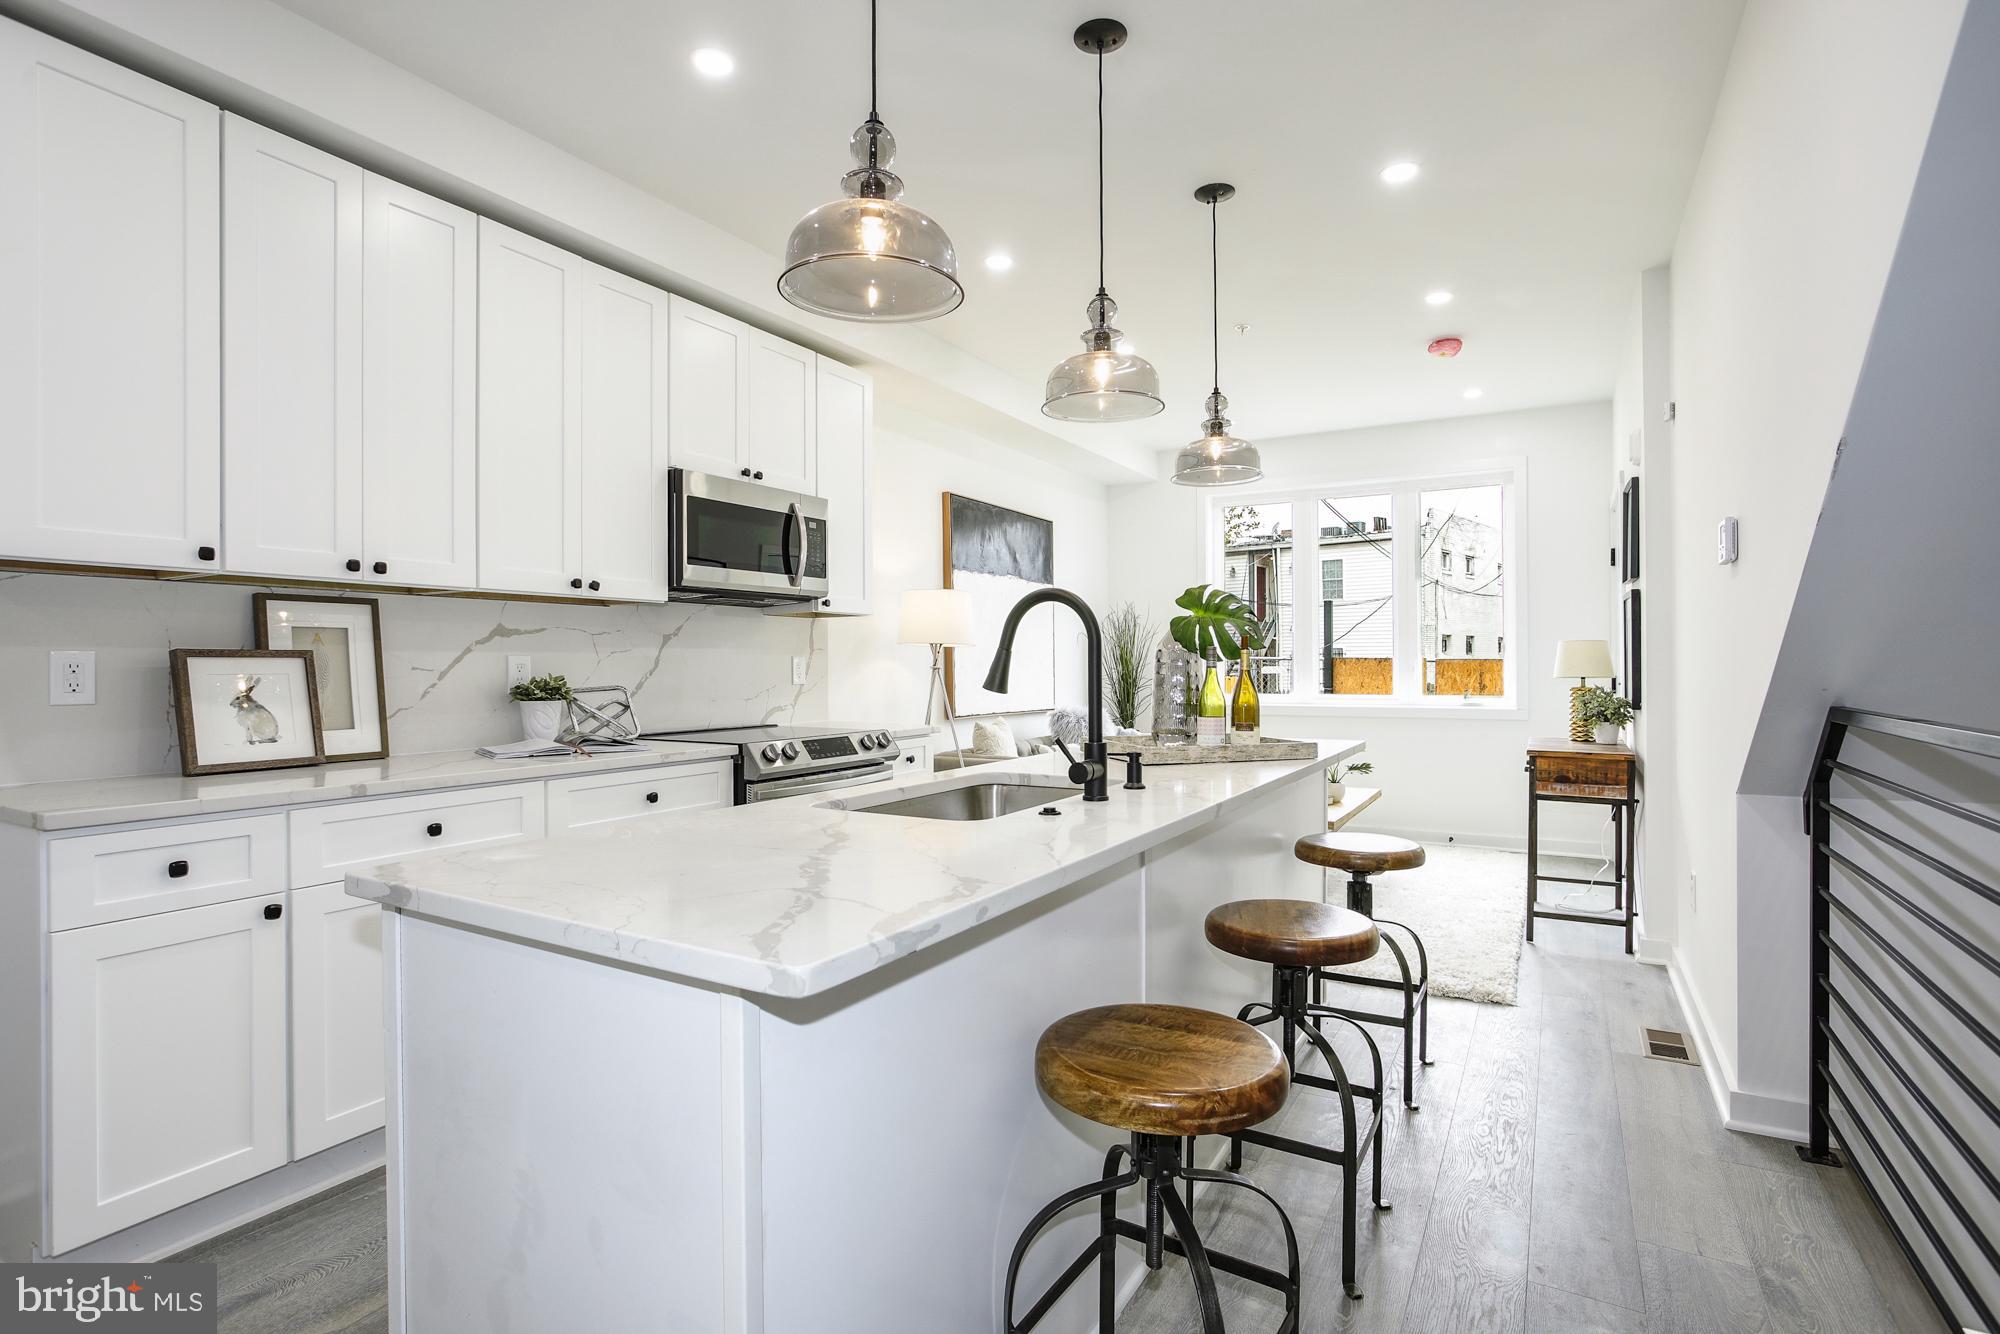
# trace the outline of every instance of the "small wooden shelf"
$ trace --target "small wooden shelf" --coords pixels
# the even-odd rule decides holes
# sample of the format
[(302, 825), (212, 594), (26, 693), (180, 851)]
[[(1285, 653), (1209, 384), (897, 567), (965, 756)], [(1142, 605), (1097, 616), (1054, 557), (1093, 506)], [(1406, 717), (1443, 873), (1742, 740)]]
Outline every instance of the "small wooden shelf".
[(1341, 828), (1378, 800), (1382, 794), (1380, 789), (1350, 785), (1346, 787), (1343, 800), (1337, 803), (1329, 803), (1327, 807), (1327, 830), (1333, 831)]

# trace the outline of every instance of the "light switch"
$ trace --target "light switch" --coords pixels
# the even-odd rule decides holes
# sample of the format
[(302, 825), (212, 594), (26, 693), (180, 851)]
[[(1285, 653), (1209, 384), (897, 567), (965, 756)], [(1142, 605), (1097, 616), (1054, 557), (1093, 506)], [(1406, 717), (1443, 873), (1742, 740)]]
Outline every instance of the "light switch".
[(1738, 520), (1732, 516), (1723, 518), (1718, 525), (1717, 540), (1717, 564), (1732, 564), (1738, 560)]

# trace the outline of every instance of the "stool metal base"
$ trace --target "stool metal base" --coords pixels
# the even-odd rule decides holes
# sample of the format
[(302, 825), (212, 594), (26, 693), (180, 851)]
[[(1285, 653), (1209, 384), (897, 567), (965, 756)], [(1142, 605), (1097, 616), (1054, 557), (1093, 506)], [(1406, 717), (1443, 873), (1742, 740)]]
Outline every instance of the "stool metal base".
[[(1384, 1099), (1383, 1069), (1379, 1048), (1370, 1034), (1351, 1016), (1307, 1000), (1310, 989), (1317, 985), (1317, 970), (1305, 966), (1273, 966), (1273, 1000), (1246, 1005), (1237, 1017), (1257, 1027), (1277, 1020), (1283, 1030), (1279, 1045), (1286, 1058), (1293, 1084), (1333, 1092), (1339, 1097), (1342, 1115), (1340, 1147), (1334, 1148), (1253, 1128), (1232, 1134), (1230, 1168), (1241, 1168), (1243, 1144), (1249, 1143), (1307, 1157), (1341, 1168), (1343, 1223), (1342, 1248), (1342, 1282), (1348, 1298), (1359, 1299), (1364, 1295), (1358, 1285), (1356, 1218), (1360, 1161), (1364, 1153), (1372, 1156), (1371, 1200), (1379, 1212), (1393, 1208), (1383, 1197), (1381, 1139)], [(1317, 1021), (1334, 1017), (1350, 1024), (1365, 1043), (1371, 1059), (1373, 1082), (1365, 1086), (1352, 1081)], [(1296, 1046), (1302, 1035), (1327, 1064), (1330, 1077), (1303, 1073), (1297, 1069)], [(1372, 1104), (1372, 1114), (1364, 1131), (1357, 1116), (1356, 1098)]]
[[(1115, 1327), (1117, 1238), (1125, 1237), (1142, 1243), (1148, 1269), (1161, 1269), (1165, 1252), (1187, 1260), (1200, 1307), (1202, 1334), (1225, 1334), (1214, 1271), (1219, 1270), (1283, 1293), (1286, 1314), (1275, 1334), (1300, 1334), (1301, 1267), (1297, 1242), (1291, 1222), (1279, 1202), (1259, 1186), (1234, 1172), (1199, 1169), (1182, 1155), (1190, 1140), (1134, 1133), (1129, 1146), (1117, 1145), (1108, 1152), (1101, 1179), (1059, 1195), (1038, 1213), (1018, 1239), (1007, 1269), (1002, 1312), (1006, 1334), (1027, 1334), (1094, 1262), (1099, 1270), (1099, 1334), (1111, 1334)], [(1207, 1249), (1198, 1234), (1189, 1206), (1194, 1181), (1246, 1188), (1269, 1202), (1283, 1227), (1288, 1267), (1283, 1273), (1233, 1255)], [(1062, 1212), (1091, 1198), (1099, 1198), (1099, 1232), (1017, 1323), (1013, 1312), (1020, 1267), (1035, 1237)], [(1116, 1194), (1134, 1184), (1144, 1187), (1145, 1221), (1143, 1226), (1117, 1216)], [(1189, 1183), (1187, 1200), (1175, 1186), (1177, 1180)], [(1130, 1168), (1118, 1171), (1123, 1160), (1130, 1160)]]
[(1421, 1110), (1413, 1095), (1415, 1066), (1434, 1064), (1428, 1056), (1428, 1022), (1429, 976), (1428, 955), (1420, 936), (1406, 924), (1376, 917), (1373, 912), (1373, 888), (1366, 875), (1354, 875), (1347, 883), (1347, 906), (1370, 917), (1380, 927), (1393, 927), (1408, 934), (1418, 956), (1418, 968), (1414, 977), (1403, 945), (1386, 930), (1380, 936), (1397, 963), (1400, 980), (1352, 976), (1329, 969), (1315, 970), (1312, 996), (1315, 1006), (1324, 1002), (1323, 985), (1328, 982), (1398, 990), (1403, 994), (1401, 1015), (1337, 1007), (1326, 1007), (1331, 1012), (1351, 1021), (1401, 1029), (1403, 1036), (1403, 1100), (1407, 1111)]

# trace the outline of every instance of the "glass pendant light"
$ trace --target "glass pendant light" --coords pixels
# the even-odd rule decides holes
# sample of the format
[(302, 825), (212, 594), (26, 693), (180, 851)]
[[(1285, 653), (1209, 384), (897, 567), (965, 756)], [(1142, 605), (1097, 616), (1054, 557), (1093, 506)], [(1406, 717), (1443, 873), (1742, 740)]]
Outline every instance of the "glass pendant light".
[(1086, 307), (1090, 326), (1080, 337), (1085, 350), (1060, 362), (1047, 379), (1043, 412), (1050, 417), (1074, 421), (1127, 421), (1154, 415), (1164, 408), (1156, 370), (1147, 360), (1117, 348), (1122, 333), (1112, 325), (1118, 309), (1104, 287), (1105, 238), (1103, 56), (1123, 46), (1128, 36), (1125, 25), (1112, 19), (1095, 19), (1077, 27), (1073, 37), (1078, 48), (1097, 57), (1099, 288)]
[(1219, 251), (1216, 206), (1234, 195), (1234, 187), (1225, 183), (1212, 183), (1199, 188), (1194, 197), (1211, 208), (1212, 335), (1214, 386), (1207, 400), (1201, 438), (1183, 447), (1178, 453), (1172, 479), (1177, 484), (1192, 486), (1222, 486), (1251, 482), (1263, 477), (1260, 455), (1255, 445), (1231, 434), (1226, 416), (1227, 402), (1219, 387)]
[(870, 61), (871, 107), (867, 120), (852, 134), (849, 147), (856, 166), (842, 177), (845, 196), (811, 211), (793, 228), (787, 246), (785, 267), (777, 282), (779, 293), (797, 307), (836, 319), (887, 323), (923, 321), (945, 315), (962, 304), (964, 293), (956, 275), (956, 255), (950, 238), (932, 218), (901, 201), (902, 180), (888, 169), (895, 157), (895, 141), (876, 110), (876, 6), (870, 1)]

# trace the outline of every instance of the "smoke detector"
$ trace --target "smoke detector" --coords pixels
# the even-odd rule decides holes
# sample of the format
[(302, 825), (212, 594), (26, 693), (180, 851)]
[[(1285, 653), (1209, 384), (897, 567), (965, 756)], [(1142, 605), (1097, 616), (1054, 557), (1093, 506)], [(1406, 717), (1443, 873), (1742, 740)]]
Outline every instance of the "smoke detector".
[(1435, 339), (1428, 344), (1427, 351), (1431, 355), (1444, 358), (1456, 357), (1462, 349), (1464, 340), (1455, 336), (1446, 336)]

